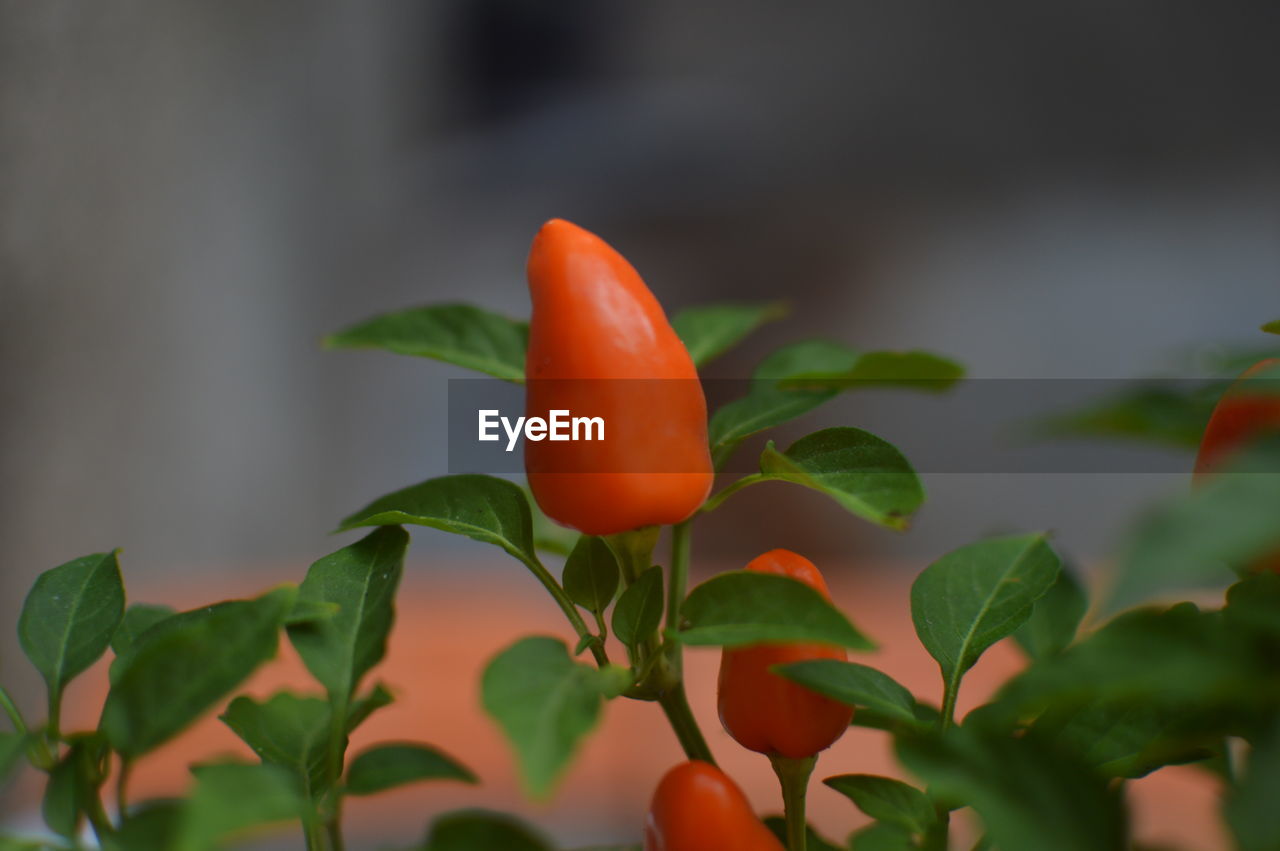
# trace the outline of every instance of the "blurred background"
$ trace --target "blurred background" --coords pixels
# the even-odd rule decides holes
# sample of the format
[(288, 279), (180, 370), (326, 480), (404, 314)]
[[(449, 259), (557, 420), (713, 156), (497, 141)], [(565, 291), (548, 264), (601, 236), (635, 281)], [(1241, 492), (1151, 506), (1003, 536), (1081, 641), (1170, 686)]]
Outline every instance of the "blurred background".
[[(381, 311), (436, 301), (469, 300), (515, 317), (527, 314), (523, 258), (540, 222), (563, 216), (603, 235), (635, 263), (668, 310), (714, 300), (789, 298), (793, 314), (714, 366), (716, 377), (743, 377), (773, 346), (810, 334), (865, 347), (927, 348), (956, 357), (981, 378), (1121, 378), (1170, 373), (1201, 345), (1261, 340), (1255, 327), (1280, 315), (1280, 50), (1280, 7), (1169, 2), (804, 4), (482, 0), (435, 2), (122, 0), (111, 4), (2, 0), (0, 21), (0, 625), (0, 677), (36, 695), (12, 635), (23, 594), (37, 572), (85, 553), (120, 546), (131, 596), (257, 586), (264, 571), (288, 580), (340, 542), (326, 536), (336, 520), (379, 494), (444, 472), (447, 381), (464, 373), (426, 360), (320, 350), (320, 335)], [(759, 487), (707, 521), (696, 550), (701, 569), (741, 563), (765, 548), (789, 545), (830, 561), (830, 572), (914, 571), (936, 555), (994, 529), (1053, 528), (1063, 549), (1089, 565), (1108, 554), (1128, 519), (1151, 497), (1185, 485), (1183, 475), (926, 473), (931, 500), (911, 535), (895, 536), (854, 521), (816, 495)], [(492, 572), (537, 595), (520, 570), (468, 541), (421, 531), (413, 557), (421, 578), (459, 570)], [(793, 434), (848, 421), (847, 410), (811, 415)]]

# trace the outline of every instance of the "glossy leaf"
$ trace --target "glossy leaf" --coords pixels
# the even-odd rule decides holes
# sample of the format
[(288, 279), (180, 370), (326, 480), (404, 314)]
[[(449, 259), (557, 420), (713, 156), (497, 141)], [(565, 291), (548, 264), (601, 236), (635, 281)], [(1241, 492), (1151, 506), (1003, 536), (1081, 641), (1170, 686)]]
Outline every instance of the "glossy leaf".
[(496, 656), (487, 666), (482, 677), (483, 708), (497, 721), (515, 751), (523, 787), (530, 796), (544, 800), (570, 762), (582, 739), (597, 724), (605, 685), (601, 671), (573, 660), (563, 642), (550, 637), (529, 637), (519, 641)]
[(124, 612), (124, 590), (117, 558), (118, 550), (79, 558), (42, 573), (25, 600), (18, 623), (18, 633), (20, 646), (47, 683), (52, 699), (57, 700), (66, 684), (96, 661), (106, 650)]
[(472, 305), (446, 304), (407, 309), (375, 317), (325, 338), (326, 348), (379, 348), (396, 353), (435, 359), (518, 383), (524, 381), (525, 357), (528, 341), (528, 323), (508, 319)]
[(119, 657), (113, 667), (111, 686), (99, 726), (115, 749), (131, 756), (139, 756), (167, 740), (245, 680), (261, 664), (275, 655), (279, 631), (296, 595), (296, 588), (282, 588), (254, 600), (226, 602), (173, 616), (151, 627), (127, 655)]
[(802, 438), (782, 453), (770, 442), (761, 455), (760, 472), (740, 479), (708, 500), (703, 510), (712, 510), (731, 494), (745, 487), (763, 482), (778, 481), (798, 484), (827, 495), (848, 511), (871, 522), (893, 529), (904, 529), (924, 499), (923, 486), (906, 458), (891, 444), (865, 431), (848, 427), (825, 429)]
[(601, 613), (612, 603), (620, 582), (619, 565), (613, 552), (601, 537), (581, 536), (568, 557), (563, 570), (563, 586), (569, 597), (578, 605), (594, 613)]
[(643, 572), (637, 580), (623, 592), (614, 609), (612, 623), (614, 634), (626, 645), (633, 646), (655, 632), (661, 620), (664, 602), (663, 593), (663, 572), (661, 567), (653, 566)]
[(473, 809), (455, 811), (441, 815), (432, 823), (422, 851), (539, 851), (555, 851), (555, 847), (534, 829), (509, 814)]
[(954, 691), (963, 675), (993, 643), (1011, 634), (1030, 617), (1033, 606), (1056, 581), (1061, 564), (1041, 533), (987, 539), (949, 553), (926, 568), (914, 582), (911, 591), (912, 618), (920, 641), (939, 664), (948, 689)]
[(225, 840), (266, 825), (302, 818), (306, 808), (294, 778), (282, 767), (266, 764), (220, 763), (193, 767), (196, 783), (180, 819), (176, 851), (208, 851), (221, 846)]
[(896, 753), (909, 770), (927, 783), (933, 796), (975, 808), (995, 847), (1044, 851), (1078, 851), (1086, 848), (1098, 851), (1123, 851), (1127, 846), (1126, 818), (1119, 791), (1109, 788), (1108, 781), (1068, 755), (1045, 746), (1040, 740), (1008, 737), (958, 727), (943, 736), (916, 737), (899, 740)]
[(466, 536), (479, 541), (496, 545), (525, 563), (534, 558), (531, 515), (529, 504), (522, 489), (512, 482), (488, 476), (465, 474), (432, 479), (383, 497), (342, 521), (339, 531), (365, 526), (404, 524), (424, 526)]
[(339, 611), (333, 618), (288, 627), (289, 638), (309, 671), (326, 689), (337, 706), (345, 707), (365, 674), (384, 657), (387, 639), (394, 619), (394, 596), (400, 580), (409, 535), (397, 525), (376, 530), (357, 542), (320, 559), (311, 566), (298, 592), (299, 599), (338, 605)]
[(916, 788), (896, 779), (869, 774), (850, 774), (825, 778), (823, 783), (851, 800), (863, 812), (875, 820), (897, 825), (913, 834), (924, 834), (936, 820), (934, 806), (925, 794)]
[(1271, 445), (1242, 461), (1265, 473), (1221, 473), (1190, 493), (1147, 514), (1137, 526), (1121, 558), (1106, 609), (1110, 612), (1166, 591), (1225, 584), (1232, 578), (1229, 568), (1245, 569), (1258, 559), (1280, 549), (1280, 523), (1274, 522), (1280, 509), (1280, 474), (1280, 448)]
[(683, 627), (678, 637), (684, 644), (734, 646), (763, 642), (809, 641), (861, 649), (874, 649), (874, 644), (860, 632), (820, 592), (797, 580), (780, 575), (743, 571), (731, 571), (712, 578), (693, 589), (682, 608)]
[(1222, 810), (1240, 851), (1273, 851), (1280, 846), (1280, 809), (1276, 805), (1275, 794), (1280, 785), (1280, 725), (1273, 723), (1273, 727), (1253, 743), (1242, 778), (1229, 794)]
[(781, 318), (787, 314), (786, 305), (780, 302), (758, 304), (732, 303), (708, 305), (685, 309), (672, 316), (671, 324), (687, 349), (696, 366), (700, 367), (732, 348), (763, 325)]
[(135, 603), (126, 609), (122, 619), (111, 639), (110, 646), (117, 657), (127, 654), (137, 642), (144, 632), (156, 624), (176, 613), (174, 609), (166, 605)]
[(888, 675), (874, 668), (861, 664), (830, 659), (819, 659), (780, 666), (775, 671), (785, 677), (825, 696), (851, 706), (870, 709), (896, 722), (913, 727), (920, 726), (918, 705), (912, 693)]
[(1063, 566), (1054, 583), (1044, 595), (1035, 602), (1031, 615), (1013, 634), (1014, 639), (1032, 659), (1041, 659), (1060, 653), (1073, 641), (1080, 623), (1087, 609), (1088, 601), (1083, 589), (1070, 570)]
[(295, 777), (305, 797), (312, 797), (327, 789), (326, 769), (329, 752), (328, 740), (332, 715), (329, 703), (317, 698), (302, 697), (286, 692), (279, 692), (263, 703), (242, 695), (232, 701), (220, 718), (230, 728), (265, 762), (285, 768)]
[(409, 783), (431, 780), (454, 780), (469, 783), (479, 782), (471, 771), (451, 757), (436, 748), (416, 743), (389, 743), (375, 746), (360, 753), (353, 760), (348, 770), (345, 787), (349, 795), (369, 795)]

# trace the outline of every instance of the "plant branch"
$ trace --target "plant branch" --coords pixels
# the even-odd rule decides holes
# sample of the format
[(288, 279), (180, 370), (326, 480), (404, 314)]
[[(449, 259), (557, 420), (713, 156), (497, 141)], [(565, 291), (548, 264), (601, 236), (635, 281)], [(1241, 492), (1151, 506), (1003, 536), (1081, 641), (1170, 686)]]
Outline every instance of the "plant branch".
[(687, 757), (691, 760), (699, 760), (715, 765), (715, 760), (690, 708), (683, 683), (681, 682), (663, 693), (658, 700)]
[(806, 803), (808, 783), (816, 762), (816, 756), (795, 759), (772, 754), (770, 760), (781, 786), (783, 798), (788, 841), (788, 851), (806, 851), (807, 838)]
[(604, 635), (597, 636), (590, 631), (575, 605), (561, 586), (535, 556), (519, 555), (520, 559), (529, 569), (559, 605), (580, 640), (590, 640), (589, 646), (597, 665), (602, 667), (610, 663), (604, 645)]
[(0, 706), (9, 718), (16, 732), (23, 735), (27, 734), (28, 728), (24, 719), (18, 707), (6, 690), (0, 686)]

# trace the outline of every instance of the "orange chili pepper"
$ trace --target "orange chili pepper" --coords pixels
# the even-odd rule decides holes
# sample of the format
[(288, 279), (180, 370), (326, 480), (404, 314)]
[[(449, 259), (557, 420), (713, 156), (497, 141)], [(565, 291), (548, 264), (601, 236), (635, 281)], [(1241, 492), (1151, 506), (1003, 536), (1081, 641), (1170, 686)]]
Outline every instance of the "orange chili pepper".
[(702, 761), (690, 761), (676, 766), (667, 772), (655, 791), (645, 827), (644, 851), (785, 851), (784, 846), (756, 816), (744, 794), (732, 780), (716, 767)]
[(712, 484), (713, 470), (708, 446), (706, 401), (692, 360), (661, 308), (632, 265), (598, 236), (558, 218), (546, 222), (533, 241), (527, 267), (532, 313), (526, 368), (526, 416), (547, 418), (550, 411), (567, 411), (570, 417), (601, 417), (604, 440), (530, 441), (525, 445), (525, 463), (531, 489), (542, 510), (555, 521), (591, 535), (609, 535), (651, 525), (680, 523), (702, 505)]
[[(1270, 382), (1271, 386), (1265, 389), (1251, 388), (1249, 378), (1259, 378), (1266, 372), (1270, 378), (1280, 378), (1280, 358), (1262, 360), (1248, 369), (1229, 387), (1215, 407), (1203, 436), (1194, 467), (1194, 483), (1200, 485), (1228, 463), (1233, 455), (1246, 448), (1252, 442), (1268, 434), (1280, 434), (1280, 391)], [(1261, 559), (1255, 569), (1280, 573), (1280, 553)]]
[[(718, 703), (722, 725), (738, 743), (751, 750), (796, 759), (809, 757), (831, 746), (849, 726), (853, 713), (852, 708), (817, 694), (770, 671), (771, 666), (814, 659), (848, 660), (843, 648), (823, 644), (801, 643), (751, 645), (723, 650), (719, 676)], [(759, 556), (747, 565), (746, 570), (779, 574), (798, 579), (831, 599), (826, 584), (817, 567), (806, 558), (785, 549), (776, 549)]]

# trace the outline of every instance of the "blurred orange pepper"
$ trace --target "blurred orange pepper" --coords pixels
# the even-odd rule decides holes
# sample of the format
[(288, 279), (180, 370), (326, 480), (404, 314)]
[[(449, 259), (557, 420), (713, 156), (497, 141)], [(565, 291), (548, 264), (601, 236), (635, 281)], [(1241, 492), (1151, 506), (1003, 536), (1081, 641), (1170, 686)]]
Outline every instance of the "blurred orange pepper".
[(707, 408), (696, 368), (659, 304), (633, 267), (601, 238), (564, 220), (554, 219), (545, 224), (534, 239), (526, 267), (533, 309), (526, 365), (526, 416), (547, 418), (550, 411), (563, 410), (573, 417), (598, 417), (603, 420), (604, 440), (528, 441), (525, 447), (525, 463), (531, 489), (542, 511), (557, 522), (591, 535), (615, 534), (645, 526), (678, 523), (688, 518), (705, 500), (714, 478), (707, 438)]
[(730, 778), (717, 768), (705, 762), (691, 761), (675, 766), (663, 777), (655, 791), (645, 827), (644, 851), (785, 851), (784, 846), (756, 816), (744, 794)]
[[(1280, 358), (1261, 361), (1249, 368), (1230, 386), (1216, 405), (1203, 436), (1194, 467), (1194, 483), (1201, 484), (1230, 461), (1232, 455), (1247, 447), (1250, 443), (1268, 434), (1280, 434), (1280, 390), (1271, 381), (1269, 387), (1262, 389), (1250, 387), (1249, 379), (1261, 379), (1264, 373), (1270, 373), (1269, 378), (1280, 378)], [(1280, 573), (1280, 553), (1260, 559), (1255, 569)]]
[[(739, 744), (753, 751), (796, 759), (810, 757), (831, 746), (849, 726), (853, 712), (852, 708), (827, 698), (769, 671), (772, 666), (814, 659), (848, 660), (844, 648), (821, 644), (786, 643), (753, 645), (723, 650), (719, 678), (718, 701), (720, 717), (724, 727)], [(759, 556), (747, 565), (746, 570), (779, 574), (800, 580), (830, 599), (828, 588), (818, 568), (806, 558), (785, 549), (776, 549)]]

